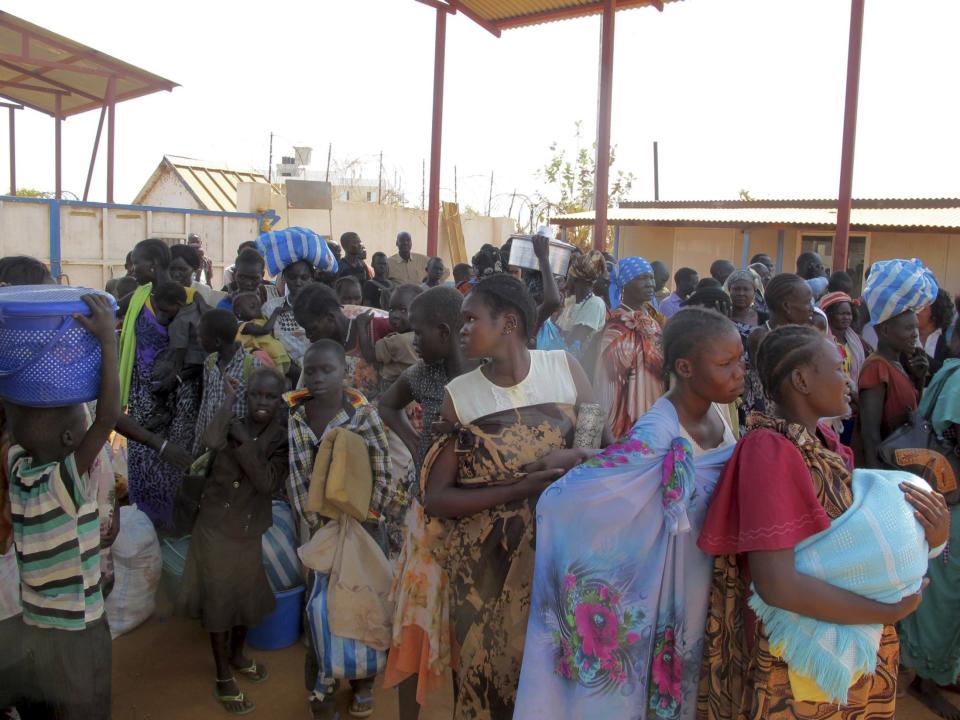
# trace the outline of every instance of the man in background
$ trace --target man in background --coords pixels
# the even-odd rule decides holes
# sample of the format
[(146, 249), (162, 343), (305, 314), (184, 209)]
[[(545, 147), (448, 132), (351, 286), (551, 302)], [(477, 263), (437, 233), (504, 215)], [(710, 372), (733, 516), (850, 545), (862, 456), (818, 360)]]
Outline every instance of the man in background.
[(194, 274), (194, 280), (212, 288), (213, 268), (212, 260), (205, 256), (202, 242), (198, 234), (194, 233), (190, 233), (186, 243), (198, 253), (201, 262), (200, 267)]
[(420, 285), (425, 281), (428, 261), (428, 256), (412, 252), (412, 239), (409, 233), (402, 230), (397, 236), (396, 244), (398, 253), (389, 257), (388, 261), (390, 270), (389, 275), (390, 279), (402, 284), (409, 284)]
[(665, 317), (669, 318), (681, 308), (682, 303), (688, 299), (696, 290), (699, 281), (699, 277), (697, 271), (688, 267), (682, 267), (674, 274), (675, 291), (661, 303), (660, 311)]

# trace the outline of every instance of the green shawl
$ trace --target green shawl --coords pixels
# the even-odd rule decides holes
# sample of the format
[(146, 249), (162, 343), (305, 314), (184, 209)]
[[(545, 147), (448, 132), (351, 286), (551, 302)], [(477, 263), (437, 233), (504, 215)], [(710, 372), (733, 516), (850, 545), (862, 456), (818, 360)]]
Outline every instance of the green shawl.
[(119, 368), (121, 391), (121, 407), (125, 409), (128, 403), (136, 352), (136, 323), (140, 313), (150, 296), (152, 288), (152, 283), (140, 286), (132, 295), (123, 322), (120, 340), (120, 347)]

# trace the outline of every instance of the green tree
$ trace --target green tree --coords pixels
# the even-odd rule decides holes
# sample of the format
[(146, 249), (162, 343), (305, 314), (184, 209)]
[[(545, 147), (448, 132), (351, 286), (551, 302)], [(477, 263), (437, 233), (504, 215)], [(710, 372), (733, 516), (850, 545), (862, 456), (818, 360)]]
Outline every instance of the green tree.
[(48, 198), (53, 195), (50, 193), (31, 188), (17, 188), (15, 195), (20, 197), (41, 198)]
[[(556, 141), (552, 142), (549, 148), (551, 156), (548, 162), (537, 174), (547, 186), (546, 192), (538, 192), (539, 221), (548, 210), (552, 214), (564, 214), (588, 211), (593, 208), (595, 194), (596, 142), (587, 147), (583, 145), (582, 121), (576, 121), (574, 134), (575, 150), (570, 150)], [(608, 207), (614, 207), (624, 200), (632, 188), (636, 175), (618, 169), (614, 175), (612, 169), (616, 159), (616, 145), (610, 148), (609, 163), (611, 170), (608, 198)], [(584, 249), (589, 249), (591, 226), (569, 228), (566, 239)], [(612, 228), (608, 228), (607, 249), (612, 248)]]

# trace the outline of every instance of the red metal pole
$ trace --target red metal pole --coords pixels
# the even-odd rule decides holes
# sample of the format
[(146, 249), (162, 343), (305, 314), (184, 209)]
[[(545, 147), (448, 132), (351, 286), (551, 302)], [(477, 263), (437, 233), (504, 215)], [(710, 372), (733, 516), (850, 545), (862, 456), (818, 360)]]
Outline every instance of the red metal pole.
[(10, 183), (10, 195), (16, 195), (16, 175), (15, 142), (15, 108), (10, 106), (9, 111), (9, 161)]
[(843, 132), (837, 222), (833, 251), (832, 271), (846, 270), (848, 256), (853, 170), (855, 151), (856, 130), (864, 9), (864, 0), (851, 0), (851, 9)]
[(444, 78), (445, 51), (446, 11), (438, 8), (436, 22), (432, 125), (427, 232), (427, 254), (432, 257), (438, 254), (440, 199), (439, 197)]
[(594, 248), (603, 251), (606, 244), (609, 176), (610, 132), (611, 121), (615, 18), (616, 0), (606, 0), (603, 7), (601, 34), (597, 134), (597, 146), (595, 180), (595, 218), (593, 240)]
[(55, 95), (55, 196), (57, 200), (61, 199), (62, 195), (62, 120), (61, 113), (62, 95)]
[(97, 155), (105, 117), (107, 109), (105, 104), (101, 110), (101, 114), (99, 120), (92, 151), (91, 158), (83, 195), (83, 201), (87, 201), (96, 159)]
[(107, 108), (107, 150), (106, 203), (114, 203), (113, 191), (114, 187), (114, 161), (115, 155), (114, 151), (115, 127), (115, 77), (111, 77), (108, 81), (106, 98)]

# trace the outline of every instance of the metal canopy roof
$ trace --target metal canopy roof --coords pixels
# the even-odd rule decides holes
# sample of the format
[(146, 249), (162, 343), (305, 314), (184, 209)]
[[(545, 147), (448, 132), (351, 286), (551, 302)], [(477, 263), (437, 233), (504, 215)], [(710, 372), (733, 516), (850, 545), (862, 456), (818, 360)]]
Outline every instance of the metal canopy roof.
[[(177, 87), (173, 82), (4, 12), (0, 12), (0, 95), (30, 108), (55, 117), (64, 118), (110, 104)], [(113, 82), (113, 94), (110, 98), (111, 78)]]
[[(419, 0), (432, 7), (448, 9), (452, 12), (460, 12), (498, 37), (503, 30), (601, 13), (605, 4), (602, 0)], [(647, 6), (652, 6), (662, 11), (664, 4), (678, 0), (616, 0), (616, 11)]]
[[(825, 200), (801, 200), (797, 201), (712, 201), (640, 202), (608, 210), (610, 224), (617, 225), (754, 228), (766, 226), (834, 229), (837, 224), (837, 209)], [(912, 199), (897, 198), (854, 200), (850, 224), (854, 230), (921, 230), (941, 232), (960, 230), (960, 199), (953, 198), (933, 199)], [(592, 225), (595, 213), (589, 211), (551, 217), (550, 222), (562, 226)]]

